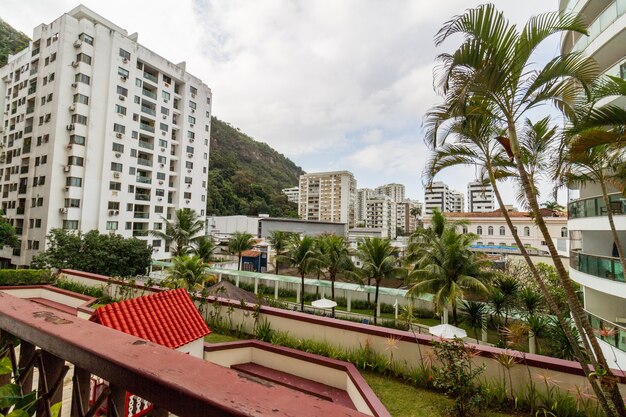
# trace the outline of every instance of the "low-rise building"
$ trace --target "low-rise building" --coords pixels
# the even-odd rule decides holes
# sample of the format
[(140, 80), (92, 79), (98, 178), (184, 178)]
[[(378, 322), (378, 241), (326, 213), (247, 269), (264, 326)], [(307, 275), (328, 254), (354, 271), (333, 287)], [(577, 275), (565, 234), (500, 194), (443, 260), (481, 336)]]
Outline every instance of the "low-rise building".
[(289, 218), (277, 218), (266, 217), (258, 219), (258, 236), (262, 238), (266, 238), (274, 231), (294, 232), (300, 235), (317, 236), (323, 234), (333, 234), (344, 237), (347, 235), (348, 227), (347, 223), (331, 222), (305, 220)]

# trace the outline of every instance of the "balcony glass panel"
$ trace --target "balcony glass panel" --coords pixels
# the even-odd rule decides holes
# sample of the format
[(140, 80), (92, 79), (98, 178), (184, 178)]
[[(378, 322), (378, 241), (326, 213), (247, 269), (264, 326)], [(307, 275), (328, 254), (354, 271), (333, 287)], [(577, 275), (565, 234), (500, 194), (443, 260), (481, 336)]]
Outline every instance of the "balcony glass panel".
[(155, 83), (157, 83), (158, 82), (158, 78), (155, 76), (147, 72), (144, 72), (144, 77), (149, 80)]
[(598, 277), (615, 281), (626, 282), (619, 258), (605, 257), (586, 254), (575, 251), (570, 251), (570, 266), (574, 269), (581, 272)]
[(626, 328), (594, 315), (588, 312), (589, 319), (596, 336), (597, 337), (607, 343), (623, 351), (626, 351)]
[(145, 123), (140, 123), (140, 128), (147, 131), (154, 133), (155, 129), (153, 128), (155, 127)]
[(154, 116), (156, 115), (156, 111), (155, 110), (145, 106), (141, 106), (141, 111), (147, 114)]
[[(568, 204), (568, 215), (570, 219), (579, 218), (601, 216), (606, 216), (608, 211), (603, 199), (601, 196), (573, 201)], [(619, 193), (609, 195), (610, 209), (613, 215), (622, 215), (626, 214), (626, 197)]]
[(137, 176), (136, 179), (137, 182), (148, 184), (151, 184), (151, 178), (149, 177)]
[(581, 36), (575, 44), (573, 51), (577, 52), (581, 52), (590, 44), (605, 30), (626, 12), (626, 0), (617, 0), (609, 5), (588, 27), (589, 36)]
[(154, 149), (154, 145), (152, 143), (144, 141), (139, 140), (138, 142), (139, 146), (143, 148), (152, 150)]
[(143, 91), (142, 89), (142, 94), (145, 96), (149, 97), (156, 100), (157, 98), (157, 97), (156, 93), (154, 93), (144, 89)]

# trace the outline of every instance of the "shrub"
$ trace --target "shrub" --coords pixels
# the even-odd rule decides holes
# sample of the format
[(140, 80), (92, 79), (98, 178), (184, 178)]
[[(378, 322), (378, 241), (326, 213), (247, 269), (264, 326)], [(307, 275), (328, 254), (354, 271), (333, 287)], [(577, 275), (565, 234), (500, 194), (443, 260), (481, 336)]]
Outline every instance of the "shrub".
[(18, 270), (14, 269), (2, 269), (0, 272), (0, 286), (31, 285), (54, 283), (55, 277), (51, 270), (44, 269), (40, 270), (32, 269), (22, 269)]

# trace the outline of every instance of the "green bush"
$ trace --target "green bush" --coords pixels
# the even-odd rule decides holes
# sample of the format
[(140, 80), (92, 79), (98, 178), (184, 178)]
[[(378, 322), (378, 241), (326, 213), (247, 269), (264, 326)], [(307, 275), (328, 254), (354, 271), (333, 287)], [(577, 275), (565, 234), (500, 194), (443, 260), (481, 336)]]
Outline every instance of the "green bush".
[(68, 280), (60, 279), (55, 283), (58, 288), (93, 297), (98, 299), (97, 304), (107, 304), (111, 303), (116, 300), (105, 294), (102, 287), (95, 287), (87, 285), (82, 284), (74, 281)]
[(2, 269), (0, 272), (0, 286), (32, 285), (53, 283), (55, 279), (54, 274), (49, 270), (22, 269), (18, 270), (14, 269)]

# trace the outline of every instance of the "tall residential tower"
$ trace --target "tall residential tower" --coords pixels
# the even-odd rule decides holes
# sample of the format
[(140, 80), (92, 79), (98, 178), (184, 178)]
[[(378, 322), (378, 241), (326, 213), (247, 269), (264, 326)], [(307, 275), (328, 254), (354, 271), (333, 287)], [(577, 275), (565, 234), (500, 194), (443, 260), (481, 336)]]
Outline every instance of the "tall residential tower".
[(349, 227), (354, 227), (355, 221), (356, 181), (352, 173), (345, 171), (337, 171), (333, 172), (309, 173), (300, 176), (299, 186), (300, 190), (299, 211), (300, 219), (311, 220), (347, 223)]

